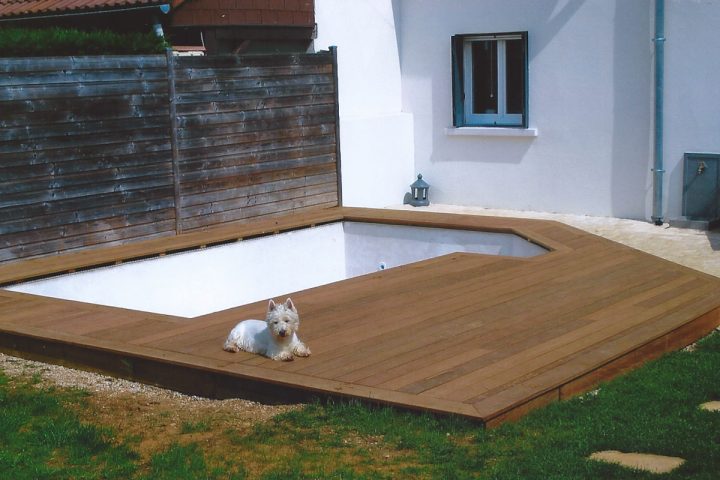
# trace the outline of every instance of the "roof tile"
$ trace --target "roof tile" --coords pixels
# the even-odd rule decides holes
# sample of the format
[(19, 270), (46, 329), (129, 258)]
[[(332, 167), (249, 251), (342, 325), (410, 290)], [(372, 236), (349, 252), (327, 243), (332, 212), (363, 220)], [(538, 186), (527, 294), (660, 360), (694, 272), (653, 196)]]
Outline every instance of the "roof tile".
[[(166, 1), (158, 0), (0, 0), (0, 17), (8, 17), (59, 13), (63, 12), (70, 13), (75, 11), (92, 10), (100, 10), (121, 7), (129, 7), (167, 3)], [(179, 5), (182, 1), (175, 0), (175, 3)]]

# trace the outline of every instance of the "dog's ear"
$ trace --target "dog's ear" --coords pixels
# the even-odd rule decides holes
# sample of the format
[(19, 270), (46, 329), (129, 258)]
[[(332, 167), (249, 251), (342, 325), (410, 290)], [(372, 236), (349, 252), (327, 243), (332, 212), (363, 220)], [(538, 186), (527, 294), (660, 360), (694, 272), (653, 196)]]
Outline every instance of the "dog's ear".
[(296, 312), (296, 309), (294, 304), (291, 299), (292, 298), (287, 298), (285, 305), (286, 308)]
[(276, 309), (276, 305), (273, 299), (270, 299), (268, 305), (268, 312), (273, 311)]

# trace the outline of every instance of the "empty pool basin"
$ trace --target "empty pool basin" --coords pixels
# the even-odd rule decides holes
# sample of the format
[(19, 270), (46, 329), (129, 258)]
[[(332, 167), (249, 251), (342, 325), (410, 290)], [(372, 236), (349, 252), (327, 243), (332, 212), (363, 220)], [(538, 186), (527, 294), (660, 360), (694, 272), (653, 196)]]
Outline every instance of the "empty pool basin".
[(457, 252), (528, 257), (546, 253), (546, 249), (511, 233), (502, 233), (356, 222), (339, 222), (246, 240), (220, 246), (94, 269), (11, 286), (7, 290), (184, 317), (194, 317), (378, 271)]

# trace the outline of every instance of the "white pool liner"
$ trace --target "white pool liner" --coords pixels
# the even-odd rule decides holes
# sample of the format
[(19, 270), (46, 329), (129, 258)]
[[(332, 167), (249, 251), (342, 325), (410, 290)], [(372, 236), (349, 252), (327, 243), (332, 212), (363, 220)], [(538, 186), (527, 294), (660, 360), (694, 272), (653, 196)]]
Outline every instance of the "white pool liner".
[(257, 238), (220, 246), (106, 267), (15, 285), (6, 290), (185, 317), (194, 317), (265, 299), (281, 297), (290, 293), (369, 273), (456, 252), (527, 257), (545, 253), (546, 249), (512, 234), (352, 222), (325, 225)]

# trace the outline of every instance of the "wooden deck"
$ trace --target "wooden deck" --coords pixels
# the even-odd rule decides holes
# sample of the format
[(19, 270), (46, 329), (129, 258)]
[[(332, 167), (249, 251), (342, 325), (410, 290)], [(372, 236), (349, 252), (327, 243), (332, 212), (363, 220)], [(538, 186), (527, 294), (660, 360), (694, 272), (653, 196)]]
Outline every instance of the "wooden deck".
[(236, 225), (176, 237), (9, 264), (0, 266), (0, 284), (103, 264), (108, 264), (338, 220), (368, 221), (470, 228), (493, 231), (511, 231), (552, 249), (551, 253), (527, 259), (469, 254), (453, 254), (292, 294), (302, 318), (302, 337), (314, 352), (310, 358), (283, 363), (244, 353), (230, 354), (220, 348), (228, 331), (239, 319), (264, 317), (265, 301), (191, 319), (51, 299), (0, 290), (0, 349), (8, 353), (82, 366), (210, 397), (249, 396), (285, 401), (315, 395), (347, 396), (415, 409), (457, 414), (478, 419), (490, 426), (521, 416), (529, 410), (578, 393), (662, 353), (691, 343), (720, 324), (720, 279), (663, 260), (556, 222), (533, 220), (342, 208)]

